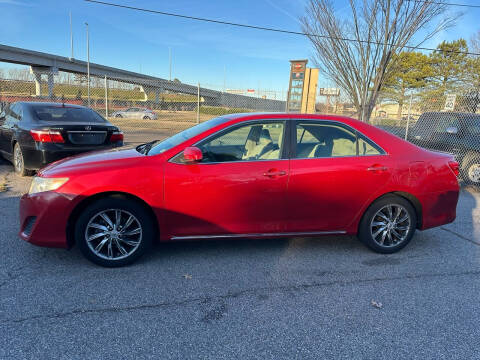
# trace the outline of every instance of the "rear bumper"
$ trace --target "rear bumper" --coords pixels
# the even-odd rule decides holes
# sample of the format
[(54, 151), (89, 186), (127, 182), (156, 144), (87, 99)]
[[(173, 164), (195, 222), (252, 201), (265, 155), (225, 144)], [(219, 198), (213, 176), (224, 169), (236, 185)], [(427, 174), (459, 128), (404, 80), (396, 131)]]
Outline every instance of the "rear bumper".
[(124, 143), (118, 143), (105, 146), (87, 147), (77, 148), (79, 147), (61, 147), (55, 144), (39, 144), (38, 148), (22, 148), (24, 159), (25, 168), (31, 170), (37, 170), (51, 163), (68, 157), (92, 151), (97, 151), (110, 149), (116, 147), (122, 146)]
[(76, 196), (48, 191), (41, 193), (31, 195), (27, 194), (23, 195), (20, 201), (20, 208), (19, 212), (20, 218), (20, 226), (19, 237), (24, 240), (32, 244), (45, 247), (68, 248), (68, 243), (66, 234), (68, 219), (76, 203)]
[(459, 195), (459, 189), (433, 193), (425, 194), (419, 198), (423, 206), (422, 211), (423, 216), (421, 230), (425, 230), (431, 228), (447, 224), (453, 222), (456, 218), (456, 211)]

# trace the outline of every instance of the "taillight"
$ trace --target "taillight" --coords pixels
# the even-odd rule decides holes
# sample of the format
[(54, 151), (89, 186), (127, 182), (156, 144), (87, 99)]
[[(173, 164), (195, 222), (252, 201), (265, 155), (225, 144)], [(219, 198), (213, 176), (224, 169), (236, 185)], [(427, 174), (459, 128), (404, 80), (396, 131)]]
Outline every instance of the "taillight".
[(119, 132), (119, 131), (117, 132), (113, 132), (110, 138), (110, 142), (116, 142), (123, 141), (124, 137), (123, 132)]
[(454, 172), (455, 176), (458, 176), (459, 174), (459, 163), (455, 161), (449, 161), (449, 163), (448, 163), (452, 171)]
[(50, 130), (31, 130), (30, 133), (34, 141), (38, 142), (47, 143), (63, 143), (65, 142), (61, 133), (62, 132)]

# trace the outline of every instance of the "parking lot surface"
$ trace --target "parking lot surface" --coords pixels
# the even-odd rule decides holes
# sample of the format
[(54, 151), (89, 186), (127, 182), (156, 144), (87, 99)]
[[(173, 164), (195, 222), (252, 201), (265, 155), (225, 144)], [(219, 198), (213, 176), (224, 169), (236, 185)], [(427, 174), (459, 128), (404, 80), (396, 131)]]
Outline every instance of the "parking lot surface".
[(36, 247), (17, 239), (19, 195), (28, 188), (29, 180), (14, 176), (11, 165), (0, 161), (0, 359), (11, 359), (313, 359), (332, 358), (355, 359), (463, 359), (478, 358), (480, 347), (480, 309), (478, 297), (480, 293), (480, 193), (471, 187), (462, 190), (456, 223), (439, 228), (417, 233), (410, 245), (396, 255), (374, 254), (352, 237), (339, 237), (193, 242), (162, 244), (134, 265), (117, 269), (101, 268), (86, 261), (76, 248), (69, 251)]

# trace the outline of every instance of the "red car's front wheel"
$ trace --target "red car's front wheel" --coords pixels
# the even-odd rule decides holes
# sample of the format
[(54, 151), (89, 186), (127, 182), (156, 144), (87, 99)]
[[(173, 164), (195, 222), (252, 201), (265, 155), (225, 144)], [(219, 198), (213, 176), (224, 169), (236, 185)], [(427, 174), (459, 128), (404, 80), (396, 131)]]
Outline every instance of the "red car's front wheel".
[(75, 239), (85, 257), (97, 264), (108, 267), (124, 266), (133, 262), (143, 255), (150, 247), (153, 239), (154, 227), (151, 217), (144, 207), (139, 203), (120, 197), (106, 197), (95, 202), (86, 208), (78, 218), (75, 228)]

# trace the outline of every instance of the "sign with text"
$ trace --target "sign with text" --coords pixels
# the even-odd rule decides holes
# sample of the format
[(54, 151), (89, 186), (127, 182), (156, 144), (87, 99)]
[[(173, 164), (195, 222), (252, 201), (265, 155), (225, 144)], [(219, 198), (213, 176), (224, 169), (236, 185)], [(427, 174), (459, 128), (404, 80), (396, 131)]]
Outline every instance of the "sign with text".
[(291, 60), (291, 66), (289, 88), (287, 100), (287, 111), (300, 112), (301, 108), (301, 100), (302, 100), (305, 77), (306, 67), (308, 60)]
[(340, 94), (340, 89), (338, 88), (320, 88), (319, 91), (319, 95), (322, 96), (339, 96)]
[(456, 100), (456, 94), (451, 94), (446, 96), (445, 106), (444, 107), (444, 111), (454, 111)]

